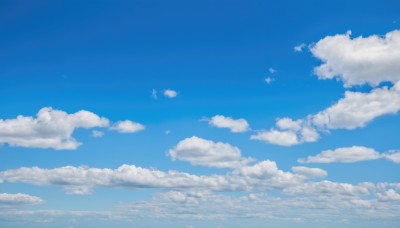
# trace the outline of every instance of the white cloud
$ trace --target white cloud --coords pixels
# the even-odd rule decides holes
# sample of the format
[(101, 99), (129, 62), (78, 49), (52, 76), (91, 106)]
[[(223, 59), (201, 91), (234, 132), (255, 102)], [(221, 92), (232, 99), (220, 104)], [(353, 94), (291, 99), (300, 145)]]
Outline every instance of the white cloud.
[(349, 163), (363, 161), (379, 159), (383, 156), (374, 150), (375, 149), (359, 146), (352, 146), (354, 147), (339, 148), (332, 150), (326, 150), (314, 156), (308, 156), (307, 159), (299, 159), (299, 162), (306, 163), (327, 163), (338, 162)]
[(390, 189), (386, 191), (385, 191), (382, 193), (377, 193), (377, 196), (379, 200), (384, 201), (400, 201), (400, 194), (395, 191), (396, 190)]
[(165, 89), (167, 90), (164, 90), (164, 96), (168, 97), (169, 98), (175, 98), (177, 96), (177, 92), (173, 90), (169, 89)]
[(234, 119), (230, 117), (226, 117), (222, 115), (217, 115), (215, 116), (214, 116), (207, 122), (211, 125), (220, 128), (229, 128), (231, 132), (237, 133), (240, 132), (245, 132), (249, 130), (250, 130), (250, 128), (248, 122), (244, 119), (242, 118), (238, 119)]
[(365, 127), (371, 121), (381, 116), (391, 114), (397, 114), (400, 110), (400, 80), (390, 88), (386, 87), (376, 88), (367, 93), (355, 92), (346, 91), (344, 98), (340, 99), (337, 103), (323, 110), (316, 114), (307, 116), (306, 118), (298, 120), (293, 120), (289, 118), (281, 118), (276, 121), (276, 127), (268, 131), (260, 131), (255, 135), (251, 136), (251, 139), (261, 140), (273, 144), (286, 146), (290, 146), (306, 142), (313, 142), (318, 140), (320, 136), (318, 130), (323, 132), (335, 129), (346, 129), (351, 130), (357, 128)]
[(292, 167), (292, 169), (293, 173), (297, 174), (302, 175), (309, 178), (324, 178), (328, 175), (327, 171), (324, 170), (319, 168), (312, 168), (301, 166), (294, 166), (296, 167)]
[(303, 43), (301, 44), (300, 44), (294, 47), (294, 51), (297, 52), (302, 52), (303, 50), (306, 46), (307, 45)]
[(66, 149), (76, 149), (81, 143), (71, 136), (76, 128), (82, 128), (107, 127), (109, 124), (109, 120), (105, 118), (88, 111), (82, 110), (72, 114), (69, 114), (63, 111), (53, 109), (50, 107), (46, 107), (39, 110), (36, 117), (28, 116), (26, 117), (21, 115), (14, 119), (0, 119), (0, 144), (4, 144), (6, 143), (12, 146), (43, 148)]
[(225, 168), (233, 168), (243, 166), (255, 159), (249, 158), (244, 158), (241, 156), (241, 152), (239, 148), (233, 146), (227, 143), (215, 142), (192, 136), (181, 141), (172, 149), (169, 150), (168, 155), (174, 160), (180, 160), (187, 161), (194, 165), (200, 165), (212, 167)]
[(104, 136), (104, 132), (96, 130), (93, 130), (92, 133), (92, 137), (99, 138), (99, 137), (103, 137)]
[(383, 157), (396, 163), (400, 163), (400, 151), (394, 150), (392, 150), (383, 154)]
[(44, 201), (39, 197), (29, 195), (20, 193), (15, 194), (1, 193), (0, 194), (0, 206), (8, 205), (12, 206), (19, 205), (34, 205), (43, 203)]
[(146, 127), (139, 123), (137, 123), (129, 120), (125, 120), (123, 121), (119, 121), (114, 124), (113, 125), (113, 126), (109, 129), (114, 130), (120, 133), (135, 133), (144, 130), (145, 128)]
[(365, 125), (369, 122), (378, 117), (389, 114), (397, 114), (400, 110), (400, 82), (398, 82), (390, 88), (384, 87), (375, 89), (368, 93), (354, 92), (347, 91), (344, 98), (340, 99), (337, 103), (313, 116), (312, 119), (314, 125), (320, 128), (335, 129), (353, 129), (366, 126)]
[(295, 133), (291, 131), (282, 131), (271, 129), (273, 130), (267, 131), (261, 131), (256, 134), (251, 136), (250, 139), (255, 140), (259, 140), (264, 141), (271, 144), (283, 146), (290, 146), (294, 145), (299, 144), (296, 133)]
[(315, 68), (315, 72), (320, 79), (331, 79), (335, 77), (343, 81), (346, 88), (367, 83), (374, 87), (382, 82), (387, 81), (394, 83), (400, 80), (400, 30), (395, 30), (383, 36), (373, 35), (366, 37), (351, 38), (351, 31), (344, 34), (340, 34), (333, 36), (328, 36), (322, 39), (310, 48), (313, 55), (321, 60), (324, 63)]
[(5, 170), (0, 172), (0, 182), (21, 183), (43, 186), (59, 186), (64, 188), (68, 194), (88, 194), (92, 193), (94, 188), (116, 188), (139, 189), (151, 188), (172, 189), (190, 189), (214, 191), (248, 191), (255, 190), (264, 191), (280, 189), (296, 185), (310, 178), (310, 177), (280, 170), (274, 161), (265, 160), (257, 163), (251, 166), (242, 166), (234, 170), (223, 175), (195, 175), (171, 170), (167, 172), (151, 169), (143, 168), (132, 165), (122, 165), (116, 169), (81, 167), (68, 166), (51, 169), (47, 169), (36, 167), (24, 167), (16, 169)]
[(363, 195), (367, 195), (371, 192), (369, 190), (366, 186), (360, 185), (354, 185), (346, 183), (338, 183), (325, 180), (324, 181), (303, 183), (292, 187), (286, 188), (283, 192), (291, 195), (295, 194), (318, 195), (322, 194), (329, 195), (348, 195), (352, 196)]

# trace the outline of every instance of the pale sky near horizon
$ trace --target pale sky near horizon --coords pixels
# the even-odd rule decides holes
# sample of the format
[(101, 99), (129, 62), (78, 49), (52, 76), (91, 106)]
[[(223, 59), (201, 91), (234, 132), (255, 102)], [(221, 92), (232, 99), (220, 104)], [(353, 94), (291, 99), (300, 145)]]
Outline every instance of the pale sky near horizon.
[(9, 1), (0, 1), (0, 227), (266, 227), (400, 227), (400, 118), (400, 4), (396, 1), (174, 1)]

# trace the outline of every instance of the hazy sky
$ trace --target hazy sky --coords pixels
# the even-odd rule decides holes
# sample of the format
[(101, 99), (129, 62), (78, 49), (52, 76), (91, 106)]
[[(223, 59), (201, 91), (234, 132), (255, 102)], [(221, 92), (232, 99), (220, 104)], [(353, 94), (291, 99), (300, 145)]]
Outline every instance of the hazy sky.
[(400, 227), (400, 118), (400, 2), (394, 1), (155, 1), (9, 1), (0, 1), (0, 227), (305, 227)]

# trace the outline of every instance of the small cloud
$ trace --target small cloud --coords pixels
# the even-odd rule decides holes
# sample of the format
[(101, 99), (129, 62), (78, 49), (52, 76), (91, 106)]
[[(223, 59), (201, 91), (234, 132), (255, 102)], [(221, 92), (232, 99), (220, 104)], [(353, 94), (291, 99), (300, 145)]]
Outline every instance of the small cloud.
[(157, 99), (158, 98), (157, 94), (157, 90), (153, 89), (152, 88), (152, 92), (151, 95), (153, 99)]
[(173, 90), (169, 89), (165, 89), (167, 90), (164, 90), (164, 96), (168, 97), (169, 98), (175, 98), (177, 96), (177, 92)]
[(92, 133), (92, 137), (96, 138), (103, 137), (104, 136), (104, 132), (95, 130), (93, 130)]
[(172, 133), (171, 132), (170, 130), (166, 130), (164, 133), (166, 134), (164, 135), (168, 135)]
[(267, 77), (266, 76), (265, 81), (267, 84), (271, 84), (274, 80), (275, 79), (271, 77)]
[(120, 133), (133, 133), (144, 130), (146, 128), (142, 124), (134, 122), (129, 120), (124, 120), (126, 121), (120, 121), (114, 124), (114, 125), (109, 129), (114, 130)]
[(271, 67), (267, 70), (269, 70), (269, 73), (273, 74), (277, 72), (277, 70)]
[(216, 142), (209, 140), (204, 139), (194, 136), (181, 141), (173, 148), (169, 150), (167, 154), (173, 161), (180, 160), (189, 162), (193, 165), (199, 165), (211, 167), (222, 168), (236, 168), (244, 166), (249, 163), (254, 161), (252, 157), (246, 158), (242, 157), (240, 149), (227, 143), (220, 142)]
[(222, 115), (217, 115), (215, 116), (214, 116), (210, 119), (206, 119), (204, 118), (200, 120), (203, 121), (208, 121), (209, 124), (216, 127), (221, 128), (226, 128), (230, 129), (231, 132), (236, 133), (245, 132), (250, 130), (250, 126), (246, 120), (242, 118), (238, 119), (234, 119), (230, 117), (226, 117)]
[(301, 44), (294, 47), (294, 51), (297, 52), (302, 52), (303, 50), (306, 46), (306, 44), (302, 43)]

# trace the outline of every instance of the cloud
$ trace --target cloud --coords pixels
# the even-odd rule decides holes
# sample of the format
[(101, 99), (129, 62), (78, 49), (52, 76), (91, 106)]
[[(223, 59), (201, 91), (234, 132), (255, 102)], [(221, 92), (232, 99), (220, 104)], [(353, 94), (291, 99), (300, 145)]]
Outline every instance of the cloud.
[(144, 130), (145, 128), (146, 127), (139, 123), (137, 123), (129, 120), (125, 120), (123, 121), (119, 121), (114, 124), (113, 125), (110, 129), (116, 131), (120, 133), (135, 133)]
[(378, 199), (382, 201), (400, 201), (400, 194), (394, 190), (392, 189), (388, 189), (390, 190), (385, 191), (382, 193), (377, 193)]
[(220, 128), (226, 128), (230, 129), (230, 131), (235, 133), (244, 132), (245, 132), (251, 129), (250, 128), (248, 122), (244, 119), (242, 118), (238, 119), (234, 119), (230, 117), (226, 117), (222, 115), (218, 115), (214, 116), (207, 122), (211, 125)]
[(12, 146), (40, 148), (66, 149), (70, 150), (75, 149), (82, 144), (72, 137), (74, 130), (78, 128), (83, 128), (87, 129), (97, 127), (107, 127), (109, 124), (109, 120), (105, 118), (88, 111), (82, 110), (72, 114), (69, 114), (63, 111), (53, 109), (50, 107), (46, 107), (39, 110), (36, 117), (19, 115), (16, 119), (0, 119), (0, 144), (4, 144), (6, 143)]
[(386, 81), (394, 83), (400, 80), (400, 51), (400, 30), (394, 30), (383, 36), (373, 35), (366, 37), (351, 38), (351, 31), (344, 34), (340, 34), (333, 36), (328, 36), (320, 40), (314, 45), (310, 49), (313, 55), (322, 61), (322, 64), (314, 69), (315, 72), (319, 79), (329, 79), (336, 78), (343, 81), (345, 87), (350, 87), (356, 85), (368, 84), (372, 86), (376, 86), (380, 83)]
[(218, 142), (214, 142), (210, 140), (207, 140), (193, 136), (180, 141), (173, 149), (169, 149), (168, 155), (174, 160), (180, 160), (187, 161), (194, 165), (200, 165), (212, 167), (223, 168), (234, 168), (246, 165), (246, 164), (255, 160), (251, 158), (244, 158), (241, 156), (241, 152), (239, 148), (233, 146), (227, 143)]
[(20, 193), (15, 194), (1, 193), (0, 194), (0, 206), (9, 205), (9, 206), (24, 205), (35, 205), (43, 203), (44, 201), (39, 197), (29, 195)]
[(354, 185), (346, 183), (338, 183), (325, 180), (324, 181), (303, 183), (295, 186), (284, 189), (284, 193), (291, 195), (299, 194), (312, 195), (322, 195), (320, 194), (329, 195), (344, 195), (353, 196), (364, 195), (368, 195), (370, 192), (367, 186), (361, 185)]
[(261, 131), (256, 134), (251, 136), (250, 139), (255, 140), (259, 140), (264, 141), (271, 144), (283, 146), (290, 146), (294, 145), (299, 144), (296, 133), (295, 133), (291, 131), (285, 131), (273, 130), (273, 129), (269, 131)]
[(389, 160), (390, 160), (395, 163), (400, 163), (400, 151), (394, 150), (392, 150), (383, 154), (383, 157)]
[(260, 131), (255, 135), (251, 136), (251, 139), (261, 140), (271, 144), (286, 146), (290, 146), (306, 142), (313, 142), (318, 140), (320, 136), (318, 132), (326, 132), (335, 129), (345, 129), (350, 130), (363, 127), (376, 118), (390, 114), (397, 114), (400, 110), (400, 81), (389, 88), (387, 87), (376, 88), (367, 93), (346, 91), (344, 98), (340, 99), (338, 102), (314, 115), (309, 115), (305, 118), (297, 120), (293, 120), (289, 118), (279, 118), (276, 122), (276, 126), (268, 131)]
[(104, 132), (96, 130), (93, 130), (92, 133), (92, 137), (99, 138), (99, 137), (103, 137), (104, 136)]
[(286, 117), (284, 118), (277, 119), (276, 124), (276, 128), (273, 128), (268, 131), (262, 130), (264, 131), (258, 131), (257, 134), (251, 136), (250, 139), (255, 140), (259, 140), (264, 141), (271, 144), (283, 146), (291, 146), (299, 144), (305, 142), (313, 142), (319, 139), (319, 133), (312, 127), (310, 125), (308, 121), (300, 120), (295, 121)]
[(290, 186), (296, 185), (305, 181), (310, 178), (306, 176), (280, 170), (274, 161), (265, 160), (257, 163), (251, 166), (242, 166), (234, 170), (223, 175), (197, 175), (181, 172), (171, 170), (167, 172), (157, 170), (138, 167), (134, 165), (122, 165), (116, 169), (98, 168), (66, 166), (52, 169), (47, 169), (36, 167), (24, 167), (16, 169), (5, 170), (0, 172), (0, 182), (21, 183), (43, 186), (58, 186), (63, 187), (67, 194), (91, 194), (94, 188), (112, 188), (145, 189), (155, 188), (166, 189), (190, 189), (214, 191), (248, 191), (255, 190), (264, 191), (280, 189)]
[(306, 46), (307, 45), (303, 43), (301, 44), (300, 44), (294, 47), (294, 51), (297, 52), (302, 52), (303, 50)]
[(363, 161), (379, 159), (383, 156), (374, 150), (374, 149), (361, 146), (352, 146), (354, 147), (339, 148), (332, 150), (326, 150), (314, 156), (308, 156), (307, 159), (299, 159), (299, 162), (304, 163), (327, 163), (338, 162), (349, 163)]
[(337, 103), (313, 116), (312, 117), (312, 121), (314, 125), (320, 128), (335, 129), (353, 129), (363, 127), (372, 120), (378, 117), (389, 114), (397, 114), (400, 110), (400, 82), (398, 82), (390, 88), (386, 87), (374, 89), (370, 93), (353, 92), (347, 91), (344, 98), (340, 99)]
[(319, 168), (312, 168), (301, 166), (294, 166), (296, 167), (292, 167), (292, 169), (293, 173), (297, 174), (302, 175), (309, 178), (324, 178), (328, 175), (327, 171), (324, 170)]
[(177, 92), (173, 90), (169, 89), (165, 89), (167, 90), (164, 90), (164, 96), (168, 97), (169, 98), (175, 98), (177, 96)]

